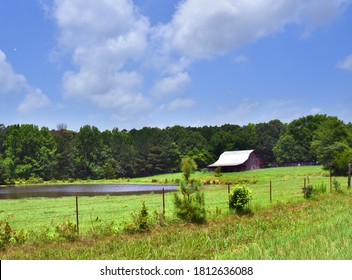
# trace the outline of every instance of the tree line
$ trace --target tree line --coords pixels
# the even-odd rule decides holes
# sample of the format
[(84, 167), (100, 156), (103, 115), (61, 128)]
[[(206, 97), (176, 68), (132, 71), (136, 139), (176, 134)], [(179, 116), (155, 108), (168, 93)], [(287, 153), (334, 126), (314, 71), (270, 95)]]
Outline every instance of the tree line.
[(0, 124), (0, 183), (10, 180), (17, 179), (41, 178), (45, 180), (90, 179), (109, 179), (125, 177), (137, 177), (168, 173), (179, 172), (181, 159), (187, 156), (193, 158), (197, 165), (201, 169), (214, 162), (223, 151), (230, 150), (239, 150), (254, 149), (262, 158), (267, 166), (288, 163), (311, 162), (318, 162), (335, 174), (345, 175), (347, 163), (352, 161), (352, 123), (347, 124), (335, 117), (323, 115), (316, 115), (299, 118), (287, 124), (275, 119), (266, 123), (250, 124), (242, 126), (231, 124), (219, 126), (187, 127), (178, 126), (168, 127), (163, 129), (147, 127), (141, 129), (123, 130), (115, 129), (100, 131), (96, 126), (86, 125), (81, 127), (78, 132), (67, 129), (65, 124), (58, 125), (56, 129), (50, 130), (46, 127), (41, 128), (32, 124), (19, 124), (7, 126)]

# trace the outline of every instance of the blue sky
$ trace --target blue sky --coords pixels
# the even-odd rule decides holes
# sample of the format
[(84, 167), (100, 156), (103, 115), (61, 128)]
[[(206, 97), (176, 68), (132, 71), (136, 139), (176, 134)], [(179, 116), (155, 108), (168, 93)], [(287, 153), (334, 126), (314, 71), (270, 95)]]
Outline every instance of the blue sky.
[(28, 123), (55, 128), (57, 124), (66, 123), (69, 129), (76, 130), (86, 124), (95, 125), (101, 130), (114, 128), (125, 129), (140, 128), (145, 126), (162, 127), (177, 125), (189, 126), (220, 125), (227, 123), (243, 125), (279, 119), (285, 123), (306, 115), (319, 113), (337, 116), (346, 122), (352, 122), (352, 0), (216, 0), (187, 0), (183, 1), (145, 0), (29, 0), (0, 0), (0, 122), (5, 124)]

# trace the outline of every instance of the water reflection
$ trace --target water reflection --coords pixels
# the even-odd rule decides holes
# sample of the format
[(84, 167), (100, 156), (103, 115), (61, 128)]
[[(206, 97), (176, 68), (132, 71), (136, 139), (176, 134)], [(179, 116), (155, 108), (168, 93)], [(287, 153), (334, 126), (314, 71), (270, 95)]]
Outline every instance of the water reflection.
[(83, 196), (91, 196), (114, 195), (122, 195), (141, 194), (155, 192), (153, 193), (158, 193), (162, 192), (163, 187), (166, 192), (178, 190), (178, 186), (134, 185), (103, 185), (68, 185), (64, 186), (60, 185), (30, 186), (16, 186), (0, 187), (0, 199), (17, 199), (33, 197), (53, 197), (76, 196), (74, 195)]

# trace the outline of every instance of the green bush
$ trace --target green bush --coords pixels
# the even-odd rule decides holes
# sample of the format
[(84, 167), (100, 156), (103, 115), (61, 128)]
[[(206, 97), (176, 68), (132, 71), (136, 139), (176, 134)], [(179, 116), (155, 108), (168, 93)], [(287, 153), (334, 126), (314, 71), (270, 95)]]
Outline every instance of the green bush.
[(32, 176), (33, 177), (31, 177), (26, 180), (26, 184), (41, 184), (45, 181), (41, 178)]
[(177, 217), (184, 221), (192, 223), (202, 224), (206, 222), (206, 212), (205, 208), (204, 193), (199, 192), (199, 182), (195, 182), (187, 184), (186, 182), (181, 182), (180, 194), (174, 192), (174, 199), (175, 213)]
[(60, 236), (58, 237), (68, 241), (74, 241), (76, 240), (78, 236), (77, 232), (77, 228), (76, 224), (69, 220), (67, 220), (58, 225), (56, 225), (55, 229), (56, 233)]
[(246, 187), (242, 186), (238, 186), (234, 188), (233, 188), (230, 194), (229, 195), (229, 208), (232, 209), (236, 210), (237, 214), (243, 212), (250, 201), (251, 201), (252, 197), (252, 193), (250, 189)]

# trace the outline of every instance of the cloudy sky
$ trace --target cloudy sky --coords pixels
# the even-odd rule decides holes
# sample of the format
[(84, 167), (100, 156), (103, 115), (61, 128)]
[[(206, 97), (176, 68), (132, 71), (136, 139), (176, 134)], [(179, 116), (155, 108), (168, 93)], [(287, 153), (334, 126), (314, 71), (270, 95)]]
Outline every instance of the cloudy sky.
[(76, 130), (86, 124), (96, 125), (101, 130), (117, 127), (121, 129), (141, 128), (145, 126), (162, 127), (175, 125), (192, 126), (259, 123), (277, 119), (287, 122), (305, 115), (320, 113), (337, 116), (347, 122), (352, 121), (352, 0), (167, 0), (0, 0), (0, 123), (7, 125), (18, 123), (28, 123), (55, 128), (58, 123), (66, 123), (69, 129)]

